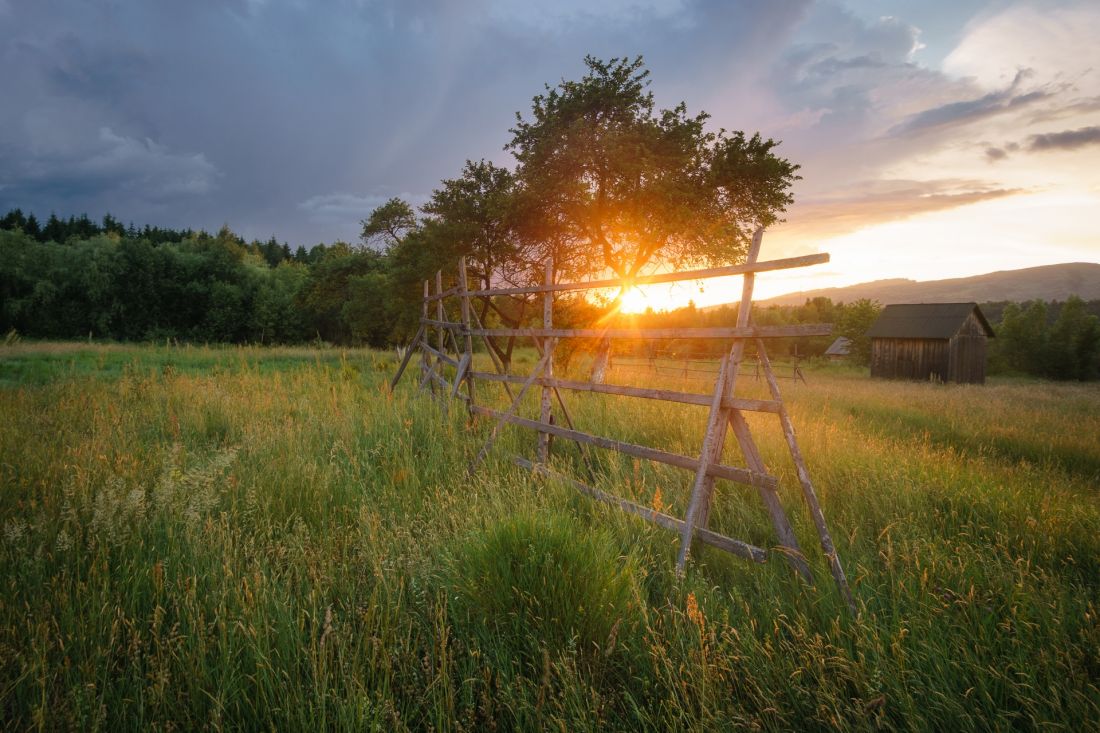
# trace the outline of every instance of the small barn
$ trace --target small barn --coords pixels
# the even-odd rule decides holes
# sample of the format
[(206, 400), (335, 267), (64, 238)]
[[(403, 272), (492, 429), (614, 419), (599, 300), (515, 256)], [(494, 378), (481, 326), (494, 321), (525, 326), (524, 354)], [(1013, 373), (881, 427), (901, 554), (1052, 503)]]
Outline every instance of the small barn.
[(846, 337), (839, 335), (823, 354), (830, 362), (838, 362), (843, 361), (850, 356), (851, 346), (851, 341)]
[(868, 332), (871, 342), (871, 376), (882, 378), (981, 384), (985, 382), (986, 340), (995, 336), (988, 322), (975, 302), (965, 303), (900, 304), (886, 306)]

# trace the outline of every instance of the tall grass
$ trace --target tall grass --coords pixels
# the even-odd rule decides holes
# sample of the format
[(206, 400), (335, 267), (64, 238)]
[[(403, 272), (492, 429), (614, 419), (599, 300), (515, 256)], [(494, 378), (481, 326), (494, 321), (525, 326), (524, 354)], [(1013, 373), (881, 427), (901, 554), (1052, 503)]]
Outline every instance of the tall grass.
[[(469, 424), (457, 404), (446, 416), (407, 381), (392, 396), (384, 387), (397, 365), (391, 355), (373, 352), (18, 344), (0, 350), (0, 714), (7, 729), (145, 730), (149, 729), (602, 730), (695, 729), (1097, 730), (1100, 717), (1100, 512), (1098, 497), (1100, 394), (1093, 388), (1036, 383), (992, 384), (983, 388), (873, 382), (846, 374), (810, 373), (810, 384), (783, 383), (789, 407), (861, 611), (851, 619), (831, 585), (772, 416), (753, 417), (752, 426), (819, 581), (815, 588), (801, 583), (777, 554), (761, 567), (700, 547), (685, 579), (673, 575), (676, 536), (592, 502), (560, 483), (536, 481), (507, 462), (510, 451), (531, 452), (531, 436), (508, 432), (482, 471), (468, 481), (464, 470), (487, 426)], [(579, 394), (569, 401), (579, 427), (686, 453), (697, 452), (705, 410)], [(682, 514), (690, 476), (604, 453), (592, 456), (598, 486)], [(711, 522), (720, 531), (769, 547), (775, 541), (755, 493), (722, 484)], [(560, 440), (553, 447), (561, 468), (584, 471), (577, 448)], [(743, 378), (745, 394), (761, 394), (761, 385)]]

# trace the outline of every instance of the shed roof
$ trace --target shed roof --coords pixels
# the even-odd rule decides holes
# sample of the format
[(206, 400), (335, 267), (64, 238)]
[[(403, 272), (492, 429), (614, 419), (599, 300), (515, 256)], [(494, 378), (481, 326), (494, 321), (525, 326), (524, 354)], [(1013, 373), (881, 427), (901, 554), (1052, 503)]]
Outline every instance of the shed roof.
[(868, 336), (874, 338), (908, 338), (951, 339), (973, 311), (988, 337), (995, 336), (992, 329), (975, 302), (958, 303), (896, 304), (886, 306), (876, 321), (868, 331)]
[(824, 353), (827, 356), (847, 356), (850, 354), (851, 342), (847, 337), (839, 336), (833, 342)]

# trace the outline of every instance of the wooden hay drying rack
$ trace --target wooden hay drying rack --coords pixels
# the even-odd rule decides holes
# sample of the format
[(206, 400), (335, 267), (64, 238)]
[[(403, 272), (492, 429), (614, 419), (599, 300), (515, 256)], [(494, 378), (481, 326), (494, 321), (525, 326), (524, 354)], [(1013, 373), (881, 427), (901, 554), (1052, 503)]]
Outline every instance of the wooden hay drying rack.
[[(469, 290), (465, 259), (459, 260), (457, 287), (443, 291), (441, 271), (436, 273), (434, 294), (425, 280), (421, 324), (390, 385), (394, 389), (416, 351), (421, 354), (419, 389), (429, 388), (446, 405), (448, 398), (464, 400), (470, 414), (493, 418), (493, 427), (470, 467), (472, 473), (488, 454), (506, 423), (538, 433), (537, 462), (516, 456), (515, 463), (541, 475), (562, 479), (584, 494), (681, 535), (676, 571), (684, 572), (693, 539), (760, 564), (767, 559), (767, 550), (713, 531), (707, 527), (715, 483), (720, 478), (755, 488), (770, 516), (783, 557), (800, 576), (812, 584), (814, 578), (778, 496), (776, 477), (768, 473), (743, 413), (750, 411), (777, 415), (795, 467), (801, 489), (838, 591), (853, 614), (856, 606), (779, 389), (777, 377), (767, 356), (766, 338), (829, 335), (833, 327), (827, 324), (757, 327), (750, 325), (755, 273), (827, 263), (827, 253), (759, 262), (763, 229), (754, 233), (745, 264), (634, 278), (630, 285), (664, 283), (743, 275), (742, 294), (736, 327), (641, 329), (587, 328), (554, 329), (553, 322), (554, 293), (625, 287), (622, 279), (555, 284), (552, 263), (546, 263), (543, 285)], [(721, 358), (712, 394), (703, 394), (554, 378), (553, 354), (557, 340), (572, 338), (726, 339), (731, 346)], [(698, 457), (678, 454), (578, 431), (562, 397), (561, 390), (608, 394), (709, 407), (703, 442)], [(576, 442), (585, 456), (585, 446), (593, 446), (692, 471), (694, 480), (685, 517), (681, 519), (612, 495), (549, 468), (551, 435)], [(473, 299), (540, 294), (544, 297), (542, 328), (485, 328), (472, 305)], [(539, 348), (540, 358), (527, 376), (508, 373), (489, 339), (530, 336)], [(756, 343), (757, 357), (772, 399), (739, 399), (734, 392), (747, 340)], [(503, 412), (475, 402), (475, 382), (479, 381), (501, 383), (512, 400)], [(541, 390), (539, 420), (520, 417), (517, 412), (527, 391), (536, 384)], [(724, 446), (731, 430), (745, 458), (746, 469), (721, 463)], [(496, 372), (477, 371), (473, 366), (474, 337), (484, 339)], [(460, 300), (461, 322), (447, 321), (443, 301), (451, 296)], [(556, 399), (563, 425), (556, 424), (552, 402)], [(454, 376), (448, 381), (444, 366), (454, 369)], [(430, 304), (435, 303), (435, 318), (429, 318)], [(433, 330), (437, 343), (429, 343)], [(514, 394), (510, 385), (520, 385)]]

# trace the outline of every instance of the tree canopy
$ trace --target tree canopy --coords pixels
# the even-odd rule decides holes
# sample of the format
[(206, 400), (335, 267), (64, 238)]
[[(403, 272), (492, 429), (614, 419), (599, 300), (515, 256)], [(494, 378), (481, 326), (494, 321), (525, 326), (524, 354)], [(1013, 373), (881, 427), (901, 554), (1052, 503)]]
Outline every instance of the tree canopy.
[(586, 275), (606, 269), (627, 280), (638, 275), (646, 265), (654, 262), (676, 266), (733, 263), (742, 257), (753, 228), (775, 222), (792, 200), (789, 190), (799, 167), (774, 154), (775, 141), (745, 134), (706, 131), (707, 112), (690, 115), (682, 102), (674, 108), (657, 110), (642, 57), (602, 60), (587, 56), (587, 72), (580, 81), (564, 81), (534, 98), (529, 119), (519, 113), (507, 147), (517, 160), (518, 205), (524, 238), (541, 259), (551, 255), (558, 269)]

